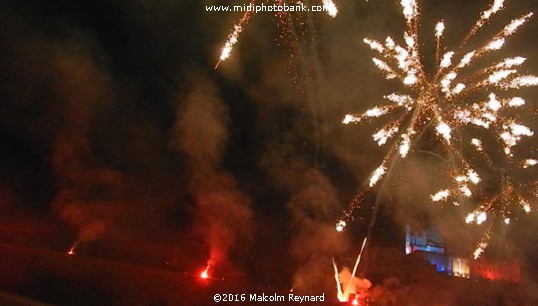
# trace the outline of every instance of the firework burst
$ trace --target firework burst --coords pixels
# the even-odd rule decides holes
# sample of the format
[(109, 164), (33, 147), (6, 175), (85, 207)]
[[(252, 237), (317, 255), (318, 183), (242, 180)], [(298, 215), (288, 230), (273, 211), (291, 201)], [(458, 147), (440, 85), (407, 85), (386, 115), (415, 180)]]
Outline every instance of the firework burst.
[[(343, 124), (366, 123), (383, 116), (389, 118), (387, 123), (371, 135), (379, 146), (390, 144), (388, 151), (380, 165), (371, 173), (366, 187), (353, 201), (337, 225), (337, 230), (341, 232), (352, 217), (353, 210), (359, 205), (367, 192), (385, 178), (397, 160), (406, 158), (416, 146), (421, 136), (431, 132), (442, 147), (442, 157), (447, 160), (448, 169), (445, 173), (451, 185), (431, 195), (432, 202), (451, 202), (457, 206), (463, 201), (474, 203), (476, 208), (467, 218), (467, 222), (485, 223), (490, 214), (502, 217), (508, 225), (515, 206), (528, 213), (532, 206), (528, 198), (536, 197), (536, 191), (523, 195), (520, 190), (528, 190), (527, 186), (512, 177), (513, 168), (527, 168), (535, 166), (538, 162), (534, 159), (527, 159), (519, 163), (514, 156), (513, 149), (523, 138), (533, 136), (534, 132), (520, 121), (517, 111), (525, 105), (525, 99), (513, 95), (519, 87), (538, 86), (538, 76), (522, 74), (517, 70), (526, 60), (522, 57), (509, 57), (492, 63), (484, 68), (474, 62), (502, 48), (507, 38), (532, 17), (532, 12), (510, 22), (489, 40), (476, 49), (466, 50), (467, 44), (492, 16), (504, 8), (504, 1), (496, 0), (481, 15), (458, 48), (447, 51), (442, 42), (445, 25), (442, 21), (437, 23), (433, 34), (436, 42), (436, 72), (426, 73), (418, 45), (419, 8), (416, 0), (402, 0), (401, 4), (407, 27), (401, 44), (389, 36), (383, 42), (367, 38), (363, 41), (380, 56), (373, 58), (373, 62), (383, 73), (386, 79), (401, 82), (407, 89), (403, 92), (395, 92), (385, 96), (386, 103), (372, 108), (361, 114), (349, 114), (344, 117)], [(479, 193), (482, 179), (478, 172), (479, 167), (469, 155), (469, 147), (483, 157), (488, 167), (502, 172), (497, 194), (490, 196)], [(504, 162), (499, 166), (491, 160), (483, 146), (497, 143), (502, 149)], [(482, 250), (487, 244), (489, 229), (479, 245)], [(484, 135), (493, 135), (487, 142), (483, 139)], [(467, 135), (474, 133), (470, 140)]]

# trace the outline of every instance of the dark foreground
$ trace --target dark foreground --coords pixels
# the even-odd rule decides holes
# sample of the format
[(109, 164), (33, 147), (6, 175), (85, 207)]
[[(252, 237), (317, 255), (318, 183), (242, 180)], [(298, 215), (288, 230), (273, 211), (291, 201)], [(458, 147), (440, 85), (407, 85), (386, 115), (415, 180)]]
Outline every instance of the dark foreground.
[[(289, 292), (270, 288), (249, 288), (242, 284), (214, 279), (203, 280), (199, 276), (172, 269), (143, 266), (102, 259), (94, 258), (10, 245), (0, 244), (0, 292), (0, 305), (42, 305), (46, 304), (59, 305), (208, 305), (253, 305), (338, 305), (325, 293), (325, 302), (289, 302)], [(213, 300), (216, 293), (221, 294), (221, 300), (218, 304)], [(234, 294), (227, 297), (234, 302), (226, 302), (223, 294)], [(256, 294), (257, 301), (251, 301), (251, 294)], [(269, 301), (278, 296), (279, 301)], [(265, 302), (258, 299), (266, 299)]]

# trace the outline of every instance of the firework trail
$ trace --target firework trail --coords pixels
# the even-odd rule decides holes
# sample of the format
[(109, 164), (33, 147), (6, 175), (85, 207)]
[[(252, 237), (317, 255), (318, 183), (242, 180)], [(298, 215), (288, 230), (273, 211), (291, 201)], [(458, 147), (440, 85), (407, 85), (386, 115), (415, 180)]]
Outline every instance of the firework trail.
[[(252, 0), (248, 6), (253, 9), (244, 13), (239, 21), (235, 23), (232, 31), (227, 38), (227, 40), (221, 50), (221, 54), (219, 60), (215, 66), (216, 70), (220, 63), (225, 60), (230, 56), (234, 46), (239, 40), (240, 35), (243, 31), (245, 26), (255, 12), (256, 4), (260, 1)], [(282, 30), (281, 37), (286, 37), (293, 28), (293, 24), (290, 24), (293, 20), (290, 15), (292, 13), (301, 14), (297, 12), (275, 11), (274, 14), (277, 24)], [(322, 0), (324, 11), (333, 18), (337, 16), (338, 10), (335, 4), (332, 0)], [(287, 4), (287, 1), (283, 0), (274, 0), (274, 4), (281, 7), (285, 5), (289, 6), (293, 6), (299, 3)]]
[[(450, 186), (430, 196), (433, 202), (449, 202), (458, 205), (465, 200), (474, 202), (478, 208), (468, 216), (467, 222), (483, 223), (491, 212), (509, 221), (515, 204), (527, 213), (532, 209), (528, 197), (537, 197), (536, 188), (530, 194), (524, 195), (518, 191), (525, 190), (526, 185), (512, 178), (513, 168), (530, 168), (538, 163), (534, 158), (520, 162), (515, 159), (512, 149), (525, 137), (531, 137), (535, 133), (521, 122), (517, 113), (526, 102), (523, 98), (516, 96), (507, 97), (520, 88), (538, 85), (538, 76), (522, 74), (517, 70), (527, 59), (520, 57), (511, 57), (495, 62), (484, 68), (476, 66), (475, 61), (502, 48), (507, 38), (532, 17), (532, 12), (512, 21), (481, 46), (473, 50), (464, 51), (468, 41), (498, 12), (503, 9), (504, 1), (496, 0), (484, 11), (458, 48), (448, 51), (442, 46), (442, 39), (445, 28), (444, 22), (438, 22), (435, 27), (437, 72), (430, 74), (426, 72), (418, 46), (419, 7), (416, 0), (402, 0), (401, 4), (407, 27), (403, 35), (404, 45), (400, 44), (389, 36), (382, 42), (367, 38), (363, 41), (380, 56), (372, 58), (375, 66), (382, 71), (386, 79), (399, 81), (407, 88), (406, 92), (395, 92), (383, 97), (388, 103), (376, 106), (359, 115), (349, 114), (344, 117), (342, 123), (369, 123), (381, 116), (389, 118), (387, 123), (371, 135), (379, 146), (391, 143), (387, 153), (380, 164), (371, 174), (363, 191), (354, 199), (337, 224), (336, 229), (341, 232), (352, 218), (353, 211), (363, 200), (366, 194), (387, 176), (396, 161), (406, 158), (424, 134), (431, 131), (436, 137), (443, 150), (442, 158), (448, 160), (449, 168), (444, 174), (450, 179)], [(501, 165), (502, 178), (497, 196), (479, 195), (481, 178), (477, 170), (478, 165), (474, 164), (468, 156), (468, 151), (473, 150), (485, 159), (489, 167), (496, 171), (497, 166), (485, 151), (483, 138), (485, 134), (492, 135), (502, 150), (505, 161)], [(476, 134), (469, 141), (463, 130)], [(488, 245), (483, 237), (482, 245)]]
[[(213, 69), (217, 69), (220, 63), (228, 58), (230, 55), (234, 45), (238, 42), (239, 37), (243, 30), (245, 25), (249, 20), (253, 11), (246, 11), (238, 22), (234, 24), (234, 28), (232, 32), (228, 37), (226, 42), (221, 51), (221, 56), (220, 54), (219, 60)], [(254, 5), (255, 1), (251, 1), (249, 5)]]
[[(272, 14), (279, 32), (279, 37), (286, 49), (291, 56), (287, 68), (297, 89), (306, 95), (309, 103), (311, 114), (315, 147), (314, 156), (316, 167), (324, 165), (324, 141), (327, 128), (325, 120), (325, 102), (323, 92), (323, 74), (321, 70), (321, 62), (314, 44), (316, 37), (311, 11), (304, 13), (297, 11), (277, 11)], [(223, 48), (219, 60), (214, 68), (217, 69), (221, 62), (227, 59), (230, 55), (234, 46), (237, 42), (246, 25), (256, 12), (252, 10), (244, 13), (241, 19), (236, 23)], [(337, 16), (338, 10), (333, 0), (320, 0), (325, 12), (333, 18)], [(300, 2), (292, 2), (281, 0), (273, 0), (274, 5), (281, 6), (305, 5)], [(255, 8), (257, 4), (264, 1), (251, 0), (249, 7)]]
[[(348, 278), (341, 279), (336, 263), (333, 257), (333, 266), (335, 273), (335, 277), (337, 288), (337, 297), (340, 302), (345, 302), (349, 301), (349, 295), (356, 293), (357, 288), (356, 283), (358, 279), (355, 277), (357, 270), (358, 266), (361, 261), (361, 257), (363, 253), (368, 237), (365, 237), (362, 244), (359, 254), (356, 261), (352, 272)], [(342, 285), (344, 285), (344, 290), (342, 290)]]
[(341, 287), (341, 281), (340, 281), (338, 269), (335, 261), (333, 257), (332, 261), (335, 274), (335, 278), (337, 289), (337, 295), (338, 299), (342, 302), (344, 301), (342, 288)]
[(367, 241), (367, 236), (363, 241), (360, 251), (355, 264), (352, 274), (352, 278), (354, 278), (355, 277), (358, 266), (361, 260), (361, 256), (362, 254)]
[(473, 258), (476, 259), (482, 254), (489, 244), (489, 240), (491, 235), (492, 228), (492, 224), (490, 224), (490, 225), (483, 236), (482, 237), (480, 241), (478, 242), (477, 247), (473, 253)]

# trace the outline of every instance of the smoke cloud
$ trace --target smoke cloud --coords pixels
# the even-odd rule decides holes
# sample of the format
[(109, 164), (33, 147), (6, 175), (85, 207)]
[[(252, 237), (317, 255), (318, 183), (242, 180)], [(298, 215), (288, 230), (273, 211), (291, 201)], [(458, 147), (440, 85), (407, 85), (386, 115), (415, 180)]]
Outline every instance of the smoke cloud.
[(331, 258), (345, 250), (347, 245), (341, 234), (334, 230), (334, 210), (338, 205), (337, 191), (326, 177), (318, 169), (309, 169), (299, 178), (300, 188), (292, 197), (286, 206), (291, 212), (293, 220), (293, 232), (291, 252), (297, 262), (298, 267), (293, 278), (293, 285), (301, 290), (318, 292), (334, 290), (334, 284), (331, 278)]
[(173, 133), (172, 146), (184, 154), (189, 168), (189, 192), (196, 206), (196, 218), (194, 231), (201, 233), (210, 253), (208, 264), (229, 263), (230, 251), (247, 247), (250, 240), (252, 213), (250, 207), (251, 199), (241, 191), (239, 185), (232, 175), (223, 169), (222, 163), (228, 137), (229, 114), (226, 106), (221, 99), (216, 88), (207, 78), (198, 75), (191, 80), (192, 88), (185, 100), (178, 105), (177, 118)]
[[(334, 290), (334, 282), (329, 276), (331, 272), (331, 258), (345, 250), (348, 243), (334, 229), (334, 213), (338, 205), (337, 191), (326, 177), (319, 170), (311, 168), (303, 168), (307, 165), (296, 158), (296, 162), (290, 161), (291, 165), (280, 164), (278, 168), (272, 167), (271, 173), (278, 176), (274, 179), (281, 178), (291, 184), (288, 188), (292, 191), (292, 195), (286, 206), (291, 213), (292, 223), (291, 228), (293, 235), (291, 239), (291, 254), (297, 265), (293, 278), (293, 286), (299, 290), (314, 292), (321, 292), (325, 290)], [(273, 154), (274, 158), (272, 165), (277, 164), (283, 152)], [(286, 171), (285, 168), (298, 170), (300, 171)]]
[(86, 43), (74, 41), (63, 48), (55, 49), (53, 60), (55, 69), (54, 74), (58, 85), (56, 92), (57, 111), (59, 116), (53, 143), (50, 159), (54, 172), (58, 179), (58, 192), (53, 202), (53, 206), (59, 217), (77, 228), (79, 232), (77, 242), (92, 242), (104, 233), (107, 227), (103, 218), (107, 218), (106, 208), (107, 204), (123, 194), (123, 182), (122, 175), (115, 171), (104, 167), (93, 151), (92, 135), (98, 116), (108, 104), (113, 102), (112, 83), (108, 75), (89, 51), (89, 47)]

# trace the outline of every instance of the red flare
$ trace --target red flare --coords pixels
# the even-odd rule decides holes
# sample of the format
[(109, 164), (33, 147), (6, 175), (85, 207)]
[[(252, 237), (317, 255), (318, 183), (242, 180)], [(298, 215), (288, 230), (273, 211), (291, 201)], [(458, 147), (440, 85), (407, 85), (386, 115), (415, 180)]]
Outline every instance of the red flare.
[(77, 246), (78, 243), (75, 243), (69, 250), (67, 253), (68, 255), (72, 255), (76, 254), (75, 250)]
[(209, 264), (205, 269), (200, 275), (201, 278), (204, 279), (205, 279), (209, 278), (208, 271), (210, 267)]

